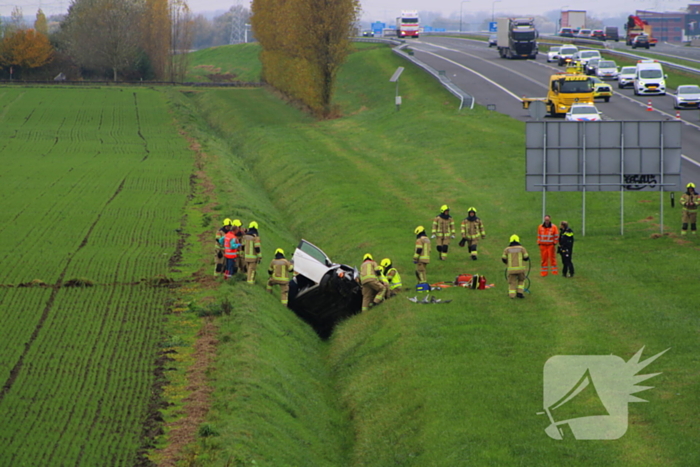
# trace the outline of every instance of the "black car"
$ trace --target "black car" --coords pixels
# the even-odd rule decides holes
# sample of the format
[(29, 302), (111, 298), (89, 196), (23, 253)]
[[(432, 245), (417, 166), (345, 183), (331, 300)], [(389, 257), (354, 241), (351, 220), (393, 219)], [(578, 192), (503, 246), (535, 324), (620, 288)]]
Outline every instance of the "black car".
[(632, 45), (631, 43), (633, 49), (642, 47), (648, 49), (650, 48), (650, 44), (648, 36), (640, 34), (641, 35), (637, 35), (632, 41)]
[(558, 35), (561, 37), (574, 37), (574, 33), (572, 28), (564, 27), (566, 28), (561, 28)]
[(359, 273), (357, 269), (346, 265), (333, 263), (322, 250), (305, 240), (301, 240), (292, 258), (294, 266), (295, 277), (290, 281), (289, 298), (288, 306), (301, 318), (312, 326), (319, 336), (325, 339), (330, 336), (335, 325), (341, 321), (360, 312), (362, 303), (362, 290), (358, 281)]
[(606, 36), (603, 30), (593, 30), (591, 34), (591, 38), (594, 39), (605, 41), (606, 40)]

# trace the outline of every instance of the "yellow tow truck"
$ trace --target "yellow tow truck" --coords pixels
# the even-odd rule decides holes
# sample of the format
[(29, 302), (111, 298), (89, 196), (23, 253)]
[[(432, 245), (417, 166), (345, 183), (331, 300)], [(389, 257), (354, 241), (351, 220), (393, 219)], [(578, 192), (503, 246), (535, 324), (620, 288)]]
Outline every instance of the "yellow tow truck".
[(531, 103), (537, 101), (545, 103), (547, 110), (552, 117), (560, 116), (567, 113), (573, 103), (594, 103), (594, 87), (592, 82), (588, 76), (579, 72), (577, 68), (567, 69), (567, 73), (556, 73), (551, 76), (548, 88), (548, 93), (546, 97), (534, 98), (523, 97), (522, 102), (523, 108), (528, 109)]

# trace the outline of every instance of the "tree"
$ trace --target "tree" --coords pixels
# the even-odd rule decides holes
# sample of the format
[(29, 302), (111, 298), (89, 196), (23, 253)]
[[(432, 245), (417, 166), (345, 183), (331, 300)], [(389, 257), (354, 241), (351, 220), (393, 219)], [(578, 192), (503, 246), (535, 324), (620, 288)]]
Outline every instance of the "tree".
[(32, 28), (27, 30), (20, 30), (5, 36), (0, 46), (0, 63), (5, 66), (15, 66), (22, 69), (37, 68), (49, 63), (53, 57), (53, 48), (45, 35), (36, 33)]
[(168, 0), (145, 0), (145, 12), (142, 18), (141, 29), (142, 27), (142, 40), (143, 48), (150, 61), (156, 79), (163, 80), (166, 76), (170, 55), (171, 33), (171, 19), (169, 9)]
[(171, 54), (170, 73), (171, 81), (183, 81), (186, 75), (189, 64), (189, 52), (192, 46), (193, 36), (193, 18), (190, 10), (187, 4), (184, 0), (175, 0), (171, 2), (170, 13), (172, 27), (171, 42)]
[(133, 66), (139, 57), (140, 34), (139, 28), (133, 26), (139, 24), (139, 18), (143, 11), (142, 3), (135, 0), (76, 0), (69, 8), (68, 15), (62, 26), (62, 30), (68, 51), (79, 65), (88, 68), (108, 69), (112, 71), (114, 81), (117, 81), (119, 72)]
[(42, 34), (48, 37), (48, 24), (47, 19), (45, 15), (41, 9), (39, 9), (36, 15), (36, 19), (34, 23), (34, 28), (37, 33)]

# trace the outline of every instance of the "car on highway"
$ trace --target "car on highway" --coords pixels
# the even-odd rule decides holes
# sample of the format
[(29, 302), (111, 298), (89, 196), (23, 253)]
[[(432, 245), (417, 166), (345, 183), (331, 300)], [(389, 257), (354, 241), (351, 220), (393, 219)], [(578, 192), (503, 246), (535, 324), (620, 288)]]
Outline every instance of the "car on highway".
[(596, 72), (596, 76), (602, 80), (609, 79), (613, 80), (617, 79), (619, 74), (617, 64), (613, 61), (607, 60), (603, 60), (598, 63)]
[(570, 110), (566, 114), (565, 121), (601, 121), (602, 119), (600, 113), (597, 109), (594, 104), (580, 103), (572, 104)]
[(594, 90), (593, 95), (594, 99), (602, 98), (605, 102), (609, 102), (609, 101), (613, 94), (613, 90), (609, 83), (604, 82), (598, 78), (593, 76), (589, 79), (593, 82)]
[(586, 62), (584, 66), (585, 72), (588, 75), (595, 75), (597, 70), (598, 64), (603, 60), (600, 58), (592, 58)]
[(577, 61), (581, 63), (585, 67), (589, 60), (596, 58), (600, 59), (602, 58), (600, 53), (598, 50), (584, 49), (578, 51), (572, 58), (573, 61)]
[(633, 85), (636, 72), (636, 66), (627, 66), (621, 68), (618, 74), (618, 88), (622, 89), (627, 86)]
[(561, 37), (574, 37), (574, 33), (572, 28), (566, 27), (562, 28), (561, 28), (558, 35)]
[(640, 48), (644, 48), (649, 49), (650, 47), (650, 43), (648, 35), (640, 34), (636, 36), (633, 38), (631, 45), (633, 49)]
[(671, 96), (674, 98), (674, 109), (678, 109), (691, 107), (696, 108), (700, 108), (700, 86), (694, 85), (682, 85), (677, 87), (677, 91)]
[(581, 29), (576, 33), (576, 37), (579, 38), (583, 38), (590, 39), (591, 37), (591, 30), (589, 29)]
[(635, 77), (633, 82), (635, 95), (646, 95), (651, 94), (666, 95), (666, 84), (665, 80), (667, 77), (664, 73), (662, 64), (655, 60), (639, 60), (636, 65)]
[(547, 53), (547, 62), (551, 62), (558, 61), (559, 55), (560, 46), (552, 46)]
[(570, 46), (566, 45), (561, 47), (559, 51), (558, 66), (562, 66), (572, 61), (574, 55), (579, 49), (575, 46)]
[(592, 30), (591, 37), (592, 39), (596, 39), (604, 41), (606, 40), (606, 36), (604, 31), (602, 29)]
[(366, 31), (363, 31), (362, 36), (365, 37), (374, 37), (374, 32), (370, 30)]
[(491, 34), (488, 39), (488, 46), (491, 47), (497, 46), (497, 35), (495, 34)]

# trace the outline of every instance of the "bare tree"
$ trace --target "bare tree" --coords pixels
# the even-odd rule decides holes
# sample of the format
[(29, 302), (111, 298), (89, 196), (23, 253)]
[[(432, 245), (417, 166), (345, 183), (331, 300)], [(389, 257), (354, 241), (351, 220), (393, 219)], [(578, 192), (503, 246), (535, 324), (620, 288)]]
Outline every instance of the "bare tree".
[(139, 51), (140, 37), (138, 25), (140, 15), (143, 11), (142, 4), (136, 0), (77, 0), (70, 6), (67, 18), (62, 27), (68, 50), (77, 63), (84, 67), (108, 69), (112, 71), (114, 81), (117, 81), (119, 72), (130, 67), (136, 59)]
[(183, 81), (186, 75), (189, 64), (189, 52), (192, 46), (193, 36), (193, 28), (194, 20), (191, 12), (185, 0), (175, 0), (171, 2), (170, 13), (172, 29), (171, 38), (171, 54), (170, 75), (172, 81)]

